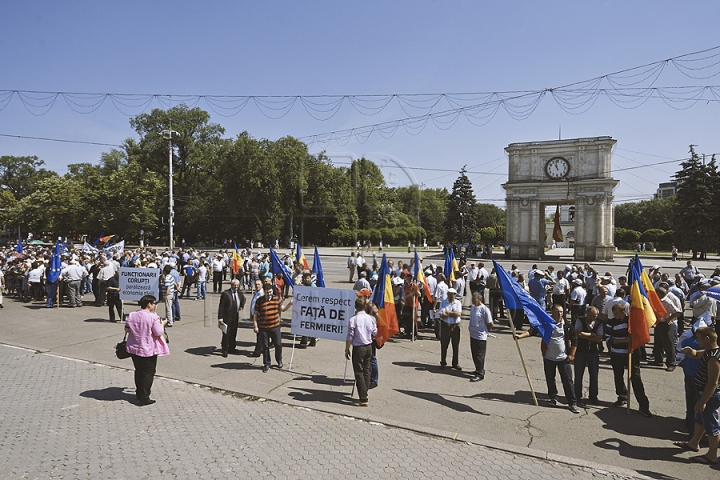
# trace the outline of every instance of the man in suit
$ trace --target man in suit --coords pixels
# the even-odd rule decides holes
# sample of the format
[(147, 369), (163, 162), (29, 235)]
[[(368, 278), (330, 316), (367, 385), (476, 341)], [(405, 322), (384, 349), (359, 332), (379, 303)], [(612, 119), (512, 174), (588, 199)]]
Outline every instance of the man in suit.
[(227, 332), (222, 334), (221, 346), (222, 350), (222, 356), (227, 358), (228, 352), (236, 351), (236, 339), (239, 317), (239, 311), (243, 309), (246, 301), (244, 294), (239, 290), (239, 280), (233, 279), (231, 282), (231, 288), (221, 293), (218, 315), (218, 322), (220, 327), (227, 324)]

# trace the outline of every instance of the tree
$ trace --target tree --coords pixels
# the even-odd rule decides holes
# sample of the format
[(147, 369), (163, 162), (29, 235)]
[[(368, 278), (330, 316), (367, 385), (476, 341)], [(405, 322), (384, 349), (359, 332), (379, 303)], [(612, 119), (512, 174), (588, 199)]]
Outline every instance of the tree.
[(619, 227), (615, 227), (614, 232), (614, 244), (620, 248), (629, 249), (633, 249), (640, 238), (641, 232), (636, 231)]
[[(219, 160), (218, 153), (222, 151), (225, 141), (221, 137), (226, 131), (219, 125), (210, 122), (210, 115), (205, 111), (182, 104), (167, 110), (155, 109), (148, 114), (142, 114), (130, 119), (130, 124), (140, 137), (138, 142), (127, 140), (124, 147), (128, 157), (137, 162), (141, 168), (153, 173), (163, 180), (161, 193), (167, 198), (169, 194), (168, 176), (169, 172), (169, 142), (160, 134), (164, 130), (173, 130), (179, 133), (172, 138), (173, 151), (173, 168), (175, 211), (175, 232), (179, 237), (190, 236), (194, 232), (204, 232), (211, 236), (223, 228), (223, 222), (217, 222), (218, 209), (223, 202), (216, 194), (219, 190), (217, 173)], [(156, 205), (159, 210), (153, 213), (159, 217), (168, 218), (168, 206)], [(216, 221), (208, 221), (212, 217)]]
[(642, 231), (654, 228), (665, 230), (673, 229), (673, 219), (675, 207), (675, 196), (665, 199), (656, 199), (632, 203), (621, 204), (615, 207), (615, 226), (621, 228), (631, 229)]
[(705, 259), (707, 250), (717, 247), (717, 223), (718, 217), (715, 206), (720, 198), (718, 191), (720, 184), (718, 171), (714, 156), (708, 164), (690, 146), (691, 159), (681, 163), (682, 169), (674, 175), (678, 183), (676, 198), (676, 206), (674, 218), (674, 236), (677, 247), (684, 250), (693, 249), (693, 259), (697, 258), (700, 251), (700, 259)]
[(473, 192), (472, 185), (466, 174), (465, 166), (460, 170), (460, 175), (454, 183), (452, 192), (449, 199), (449, 206), (444, 223), (446, 240), (452, 243), (469, 243), (475, 231), (475, 212), (476, 200)]
[(56, 173), (40, 167), (45, 163), (36, 156), (24, 156), (20, 157), (12, 156), (2, 156), (0, 159), (0, 189), (8, 191), (13, 194), (15, 200), (20, 200), (37, 190), (40, 182), (45, 179), (52, 177), (57, 177)]

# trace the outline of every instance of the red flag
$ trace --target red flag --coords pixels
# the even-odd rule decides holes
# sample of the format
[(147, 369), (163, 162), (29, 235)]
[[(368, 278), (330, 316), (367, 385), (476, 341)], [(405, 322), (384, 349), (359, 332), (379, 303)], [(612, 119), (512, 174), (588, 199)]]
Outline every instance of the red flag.
[(559, 203), (556, 208), (554, 219), (553, 239), (557, 242), (563, 242), (564, 238), (560, 224), (560, 216)]

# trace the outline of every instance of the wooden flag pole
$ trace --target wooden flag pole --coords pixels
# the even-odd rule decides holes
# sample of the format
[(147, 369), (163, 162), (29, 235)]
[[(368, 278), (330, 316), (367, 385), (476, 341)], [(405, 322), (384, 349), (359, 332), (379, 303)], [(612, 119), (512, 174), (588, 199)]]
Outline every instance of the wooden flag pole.
[(524, 371), (535, 405), (538, 406), (538, 402), (526, 365), (518, 339), (516, 337), (516, 332), (513, 321), (512, 316), (509, 309), (507, 309), (509, 323), (512, 333), (521, 361)]
[(627, 372), (628, 370), (627, 379), (627, 409), (626, 413), (629, 415), (630, 414), (631, 380), (631, 370), (632, 358), (631, 346), (629, 343), (628, 348), (628, 363)]

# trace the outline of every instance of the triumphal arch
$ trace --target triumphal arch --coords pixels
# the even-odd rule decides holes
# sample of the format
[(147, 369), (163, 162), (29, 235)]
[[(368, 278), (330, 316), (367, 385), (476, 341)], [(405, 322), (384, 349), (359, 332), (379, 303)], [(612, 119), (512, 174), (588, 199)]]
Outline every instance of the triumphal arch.
[(509, 157), (509, 179), (503, 186), (506, 191), (506, 242), (510, 248), (510, 257), (516, 259), (541, 259), (544, 253), (546, 225), (546, 206), (567, 205), (574, 206), (574, 256), (576, 261), (608, 261), (613, 259), (614, 245), (613, 191), (618, 181), (611, 177), (611, 161), (612, 149), (617, 141), (607, 136), (599, 137), (509, 144), (505, 149)]

